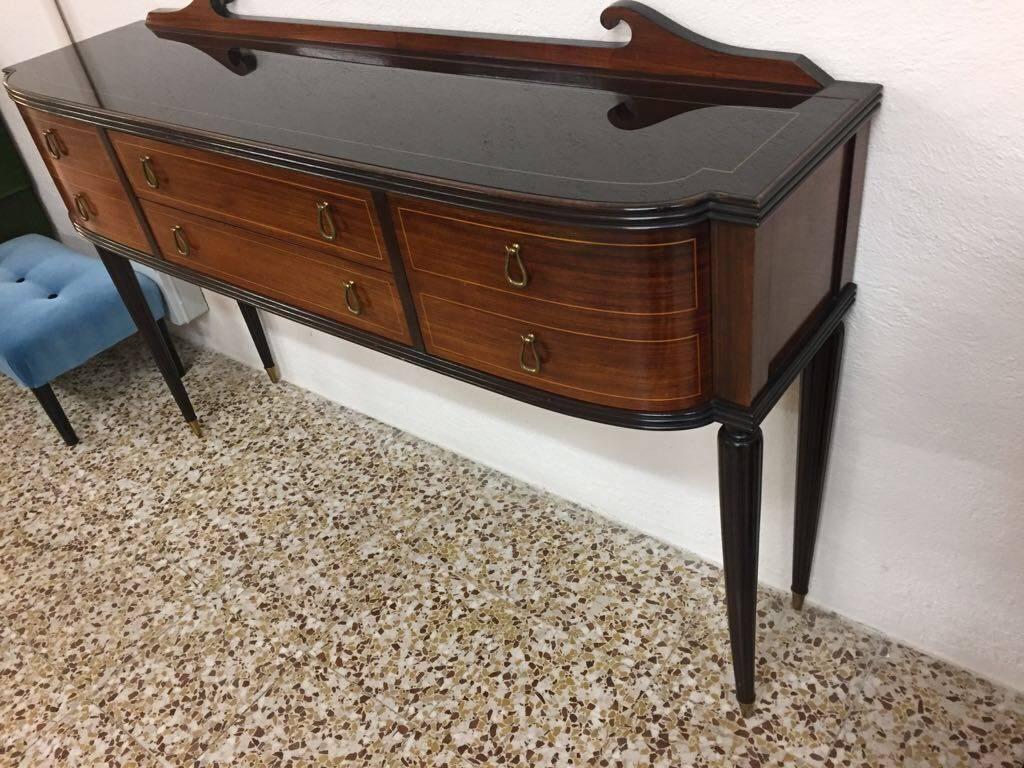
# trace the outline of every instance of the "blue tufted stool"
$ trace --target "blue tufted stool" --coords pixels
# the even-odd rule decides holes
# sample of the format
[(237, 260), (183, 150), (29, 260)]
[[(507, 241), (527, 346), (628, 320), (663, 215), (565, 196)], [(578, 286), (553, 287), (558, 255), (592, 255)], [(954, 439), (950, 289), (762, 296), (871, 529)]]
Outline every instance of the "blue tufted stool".
[[(75, 445), (78, 440), (49, 383), (58, 376), (83, 364), (94, 356), (133, 334), (137, 328), (102, 263), (79, 254), (48, 238), (32, 234), (0, 244), (0, 371), (32, 390), (67, 444)], [(138, 274), (139, 282), (153, 316), (157, 320), (180, 376), (182, 367), (166, 329), (164, 301), (159, 288), (151, 279)]]

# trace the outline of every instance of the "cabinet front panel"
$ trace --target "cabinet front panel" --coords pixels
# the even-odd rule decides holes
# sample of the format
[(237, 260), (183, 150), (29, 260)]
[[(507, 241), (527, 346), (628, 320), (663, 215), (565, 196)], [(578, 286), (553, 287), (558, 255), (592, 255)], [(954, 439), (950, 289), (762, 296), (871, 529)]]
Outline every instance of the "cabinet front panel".
[(143, 201), (142, 205), (162, 254), (167, 260), (249, 290), (391, 339), (411, 343), (396, 284), (389, 275), (313, 251), (298, 248), (277, 240), (150, 202)]
[(702, 398), (701, 335), (696, 333), (674, 339), (638, 340), (578, 333), (533, 322), (527, 318), (494, 313), (444, 297), (421, 293), (416, 299), (428, 352), (514, 381), (579, 400), (633, 410), (664, 411), (689, 407)]
[(181, 147), (112, 131), (111, 138), (120, 161), (137, 195), (143, 199), (167, 205), (285, 240), (301, 246), (384, 270), (390, 270), (371, 194), (359, 188), (209, 152)]
[(666, 411), (690, 408), (708, 399), (710, 380), (710, 298), (706, 226), (646, 232), (589, 229), (477, 212), (395, 196), (390, 206), (427, 348), (434, 355), (551, 392), (602, 405), (642, 411)]
[(58, 175), (66, 169), (76, 170), (113, 181), (119, 181), (116, 170), (103, 142), (98, 128), (78, 121), (23, 107), (21, 111), (38, 149), (53, 175)]
[(396, 197), (392, 209), (405, 260), (413, 281), (416, 273), (442, 276), (560, 306), (621, 315), (680, 315), (703, 311), (699, 281), (701, 247), (706, 239), (704, 227), (653, 233), (626, 233), (561, 227), (479, 213)]
[(116, 242), (147, 253), (152, 249), (140, 223), (136, 211), (119, 180), (108, 180), (65, 167), (54, 179), (67, 207), (71, 220), (79, 226)]

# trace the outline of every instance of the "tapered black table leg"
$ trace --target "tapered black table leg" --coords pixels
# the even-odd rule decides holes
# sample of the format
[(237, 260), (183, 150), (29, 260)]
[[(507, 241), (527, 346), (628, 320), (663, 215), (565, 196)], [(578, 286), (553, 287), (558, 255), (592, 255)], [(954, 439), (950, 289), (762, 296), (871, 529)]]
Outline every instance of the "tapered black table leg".
[(809, 587), (809, 581), (821, 510), (837, 397), (838, 384), (845, 337), (845, 327), (841, 323), (828, 341), (818, 352), (802, 373), (795, 511), (792, 598), (794, 608), (801, 609)]
[(744, 716), (752, 714), (755, 698), (755, 656), (758, 556), (763, 444), (761, 429), (756, 427), (749, 431), (723, 426), (718, 435), (720, 505), (728, 619), (737, 698)]
[(139, 332), (147, 344), (185, 420), (196, 435), (201, 436), (202, 432), (197, 418), (174, 361), (161, 333), (157, 322), (150, 311), (143, 292), (129, 260), (102, 248), (96, 248)]
[(159, 330), (180, 378), (186, 374), (185, 368), (176, 349), (171, 336), (169, 332), (165, 318), (161, 318), (158, 322), (158, 326)]
[(69, 446), (76, 446), (79, 441), (49, 383), (31, 390), (37, 399), (65, 442)]
[(270, 350), (268, 342), (256, 307), (241, 301), (237, 301), (239, 307), (262, 362), (263, 366), (272, 382), (277, 383), (279, 379), (279, 373)]

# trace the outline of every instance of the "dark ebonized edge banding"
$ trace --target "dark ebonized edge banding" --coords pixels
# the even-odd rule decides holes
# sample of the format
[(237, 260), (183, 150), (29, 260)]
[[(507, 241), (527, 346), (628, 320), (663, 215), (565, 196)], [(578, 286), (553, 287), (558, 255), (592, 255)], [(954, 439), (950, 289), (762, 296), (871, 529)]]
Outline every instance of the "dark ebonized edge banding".
[(4, 82), (7, 92), (16, 103), (117, 131), (202, 150), (208, 150), (276, 167), (362, 186), (370, 189), (439, 202), (479, 211), (545, 220), (572, 226), (605, 227), (637, 231), (675, 227), (686, 227), (710, 219), (757, 226), (833, 151), (857, 132), (881, 105), (881, 90), (863, 103), (859, 111), (841, 124), (833, 135), (822, 140), (801, 165), (790, 172), (762, 200), (721, 198), (717, 193), (710, 192), (682, 203), (645, 206), (617, 206), (525, 195), (501, 195), (497, 190), (432, 182), (426, 179), (390, 175), (379, 170), (348, 165), (334, 159), (241, 140), (217, 134), (186, 129), (21, 91), (11, 85), (9, 79), (14, 70), (8, 68)]

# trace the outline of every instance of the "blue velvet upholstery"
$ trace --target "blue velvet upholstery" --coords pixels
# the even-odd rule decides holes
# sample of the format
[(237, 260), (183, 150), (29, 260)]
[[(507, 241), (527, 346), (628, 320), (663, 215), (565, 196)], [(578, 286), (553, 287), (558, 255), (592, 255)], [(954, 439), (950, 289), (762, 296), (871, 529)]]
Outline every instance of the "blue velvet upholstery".
[[(0, 244), (0, 372), (10, 376), (26, 387), (35, 388), (48, 383), (58, 376), (81, 365), (94, 356), (133, 334), (136, 327), (101, 262), (79, 254), (48, 238), (32, 234)], [(163, 299), (156, 283), (143, 275), (137, 275), (154, 317), (158, 319), (166, 314)]]

